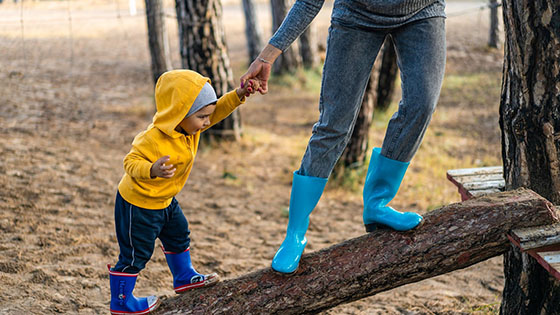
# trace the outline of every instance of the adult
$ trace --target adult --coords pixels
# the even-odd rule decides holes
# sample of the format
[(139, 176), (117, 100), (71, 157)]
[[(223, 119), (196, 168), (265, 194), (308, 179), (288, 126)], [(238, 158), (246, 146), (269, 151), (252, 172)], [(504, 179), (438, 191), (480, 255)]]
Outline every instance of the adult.
[[(307, 241), (305, 237), (309, 222), (309, 216), (320, 198), (332, 169), (343, 151), (351, 135), (375, 59), (386, 37), (391, 35), (396, 49), (402, 84), (402, 98), (397, 111), (389, 121), (382, 147), (373, 149), (363, 191), (364, 208), (363, 217), (366, 231), (370, 232), (379, 227), (387, 227), (401, 231), (409, 230), (418, 226), (424, 218), (413, 212), (398, 212), (387, 205), (397, 193), (410, 161), (418, 149), (436, 106), (443, 78), (445, 63), (445, 0), (335, 0), (328, 34), (326, 58), (323, 70), (321, 92), (319, 105), (320, 117), (315, 125), (300, 167), (293, 176), (288, 225), (285, 239), (272, 261), (272, 269), (284, 273), (295, 272)], [(297, 0), (279, 28), (241, 79), (243, 85), (248, 78), (260, 80), (262, 95), (268, 92), (267, 82), (273, 62), (309, 25), (322, 7), (324, 0)]]

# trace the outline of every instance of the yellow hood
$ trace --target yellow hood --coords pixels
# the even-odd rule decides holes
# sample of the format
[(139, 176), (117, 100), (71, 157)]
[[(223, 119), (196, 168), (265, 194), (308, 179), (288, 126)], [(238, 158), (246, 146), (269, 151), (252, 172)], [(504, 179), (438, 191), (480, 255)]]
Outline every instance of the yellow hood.
[(190, 70), (172, 70), (161, 75), (157, 82), (155, 90), (155, 96), (157, 111), (153, 119), (153, 125), (164, 133), (171, 137), (178, 137), (182, 134), (174, 130), (176, 126), (183, 120), (206, 82), (210, 83), (210, 79)]

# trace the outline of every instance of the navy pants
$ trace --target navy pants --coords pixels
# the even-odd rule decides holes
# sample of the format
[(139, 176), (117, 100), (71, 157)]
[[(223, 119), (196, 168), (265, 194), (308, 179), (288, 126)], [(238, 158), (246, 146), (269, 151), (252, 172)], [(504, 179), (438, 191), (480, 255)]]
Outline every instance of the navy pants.
[(115, 218), (116, 234), (120, 249), (119, 259), (113, 270), (121, 272), (136, 273), (143, 269), (151, 257), (154, 249), (156, 237), (160, 239), (166, 251), (177, 252), (182, 252), (188, 248), (190, 243), (188, 223), (175, 197), (167, 208), (159, 210), (144, 209), (131, 204), (122, 198), (118, 191), (115, 203)]

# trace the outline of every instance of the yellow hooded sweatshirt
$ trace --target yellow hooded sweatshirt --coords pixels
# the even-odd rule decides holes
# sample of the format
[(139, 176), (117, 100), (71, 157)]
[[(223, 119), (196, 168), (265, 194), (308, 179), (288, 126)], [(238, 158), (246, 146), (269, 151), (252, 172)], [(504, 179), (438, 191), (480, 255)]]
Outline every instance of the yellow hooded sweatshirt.
[[(128, 202), (139, 207), (149, 209), (164, 209), (171, 203), (172, 199), (183, 187), (191, 171), (200, 138), (200, 131), (193, 135), (186, 135), (175, 130), (178, 125), (185, 117), (205, 83), (211, 80), (193, 71), (187, 70), (174, 70), (165, 73), (160, 77), (156, 85), (155, 94), (157, 111), (152, 122), (147, 129), (136, 136), (133, 141), (131, 150), (124, 159), (124, 168), (125, 172), (119, 184), (118, 189), (122, 197)], [(210, 116), (211, 125), (206, 129), (224, 119), (238, 106), (244, 102), (245, 98), (240, 99), (235, 91), (231, 91), (219, 98), (214, 113)], [(176, 170), (172, 178), (150, 178), (150, 170), (153, 163), (160, 158), (167, 155), (171, 156), (168, 164), (173, 164)]]

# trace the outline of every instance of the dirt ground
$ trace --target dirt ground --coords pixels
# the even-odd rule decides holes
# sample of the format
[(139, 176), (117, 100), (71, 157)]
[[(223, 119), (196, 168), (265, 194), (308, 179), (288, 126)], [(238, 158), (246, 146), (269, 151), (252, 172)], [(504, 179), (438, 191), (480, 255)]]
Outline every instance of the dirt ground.
[[(113, 207), (117, 184), (123, 172), (122, 161), (134, 136), (149, 124), (154, 108), (145, 16), (128, 16), (127, 1), (62, 1), (26, 2), (16, 5), (7, 0), (0, 7), (0, 201), (0, 314), (107, 314), (110, 297), (107, 264), (115, 264), (118, 252), (113, 222)], [(253, 96), (241, 109), (244, 131), (241, 141), (202, 146), (188, 183), (177, 197), (190, 223), (193, 261), (200, 272), (217, 272), (224, 278), (234, 277), (256, 269), (268, 267), (285, 231), (292, 173), (297, 168), (318, 113), (318, 90), (303, 76), (293, 85), (273, 84), (268, 96)], [(412, 163), (398, 195), (392, 204), (395, 208), (415, 210), (422, 213), (459, 200), (456, 190), (445, 178), (446, 169), (497, 165), (501, 163), (498, 112), (503, 51), (486, 49), (488, 11), (477, 11), (450, 1), (448, 8), (456, 11), (447, 19), (448, 65), (440, 102), (422, 146)], [(323, 314), (493, 314), (499, 306), (503, 284), (502, 257), (497, 257), (480, 264), (331, 309)], [(361, 222), (363, 178), (356, 178), (350, 186), (329, 185), (311, 219), (308, 253), (365, 233)], [(241, 8), (233, 0), (223, 8), (226, 34), (235, 79), (242, 75), (247, 61)], [(151, 261), (139, 276), (135, 295), (173, 296), (172, 279), (162, 251), (156, 250)], [(370, 146), (380, 146), (390, 113), (377, 114), (371, 133)], [(176, 21), (167, 18), (174, 67), (179, 68)], [(316, 21), (321, 41), (325, 41), (331, 7), (327, 4)], [(259, 10), (264, 33), (270, 35), (270, 13), (262, 3)]]

